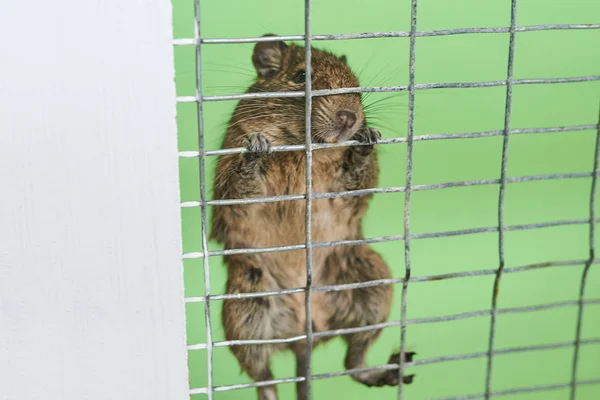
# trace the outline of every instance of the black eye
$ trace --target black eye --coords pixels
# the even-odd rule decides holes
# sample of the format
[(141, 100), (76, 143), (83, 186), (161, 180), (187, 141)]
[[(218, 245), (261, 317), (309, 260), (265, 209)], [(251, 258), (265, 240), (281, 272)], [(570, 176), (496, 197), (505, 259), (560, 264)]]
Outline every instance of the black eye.
[(293, 80), (293, 83), (297, 84), (301, 84), (305, 82), (305, 71), (303, 70), (299, 70), (301, 71), (298, 71)]

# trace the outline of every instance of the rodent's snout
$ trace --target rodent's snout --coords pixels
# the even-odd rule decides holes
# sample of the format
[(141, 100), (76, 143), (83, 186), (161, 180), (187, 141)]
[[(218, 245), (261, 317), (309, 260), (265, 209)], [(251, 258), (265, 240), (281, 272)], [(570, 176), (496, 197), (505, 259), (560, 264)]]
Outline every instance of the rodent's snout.
[(331, 143), (344, 142), (353, 136), (364, 125), (364, 115), (360, 98), (352, 95), (343, 95), (339, 96), (328, 96), (316, 97), (313, 102), (313, 132), (314, 136), (317, 140)]
[(354, 135), (363, 123), (363, 117), (360, 109), (354, 108), (352, 104), (336, 105), (338, 104), (325, 103), (330, 107), (322, 108), (323, 103), (317, 103), (315, 126), (317, 134), (317, 138), (329, 143), (344, 142)]
[(336, 114), (336, 118), (338, 123), (344, 128), (351, 128), (355, 125), (356, 121), (356, 114), (350, 111), (346, 110), (339, 110)]

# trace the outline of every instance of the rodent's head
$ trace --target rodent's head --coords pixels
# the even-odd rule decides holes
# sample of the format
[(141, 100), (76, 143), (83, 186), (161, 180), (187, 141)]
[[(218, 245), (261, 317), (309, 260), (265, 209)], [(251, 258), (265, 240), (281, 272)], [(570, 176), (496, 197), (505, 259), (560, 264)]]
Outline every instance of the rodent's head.
[[(305, 91), (305, 47), (292, 44), (288, 46), (282, 41), (258, 42), (254, 49), (252, 60), (258, 75), (257, 81), (250, 90), (255, 92), (276, 91)], [(313, 97), (313, 101), (311, 121), (313, 142), (340, 142), (350, 139), (366, 122), (360, 93), (319, 96)], [(359, 87), (358, 79), (347, 65), (345, 56), (338, 57), (328, 52), (311, 48), (311, 61), (312, 90)], [(276, 98), (262, 99), (263, 104), (272, 110), (272, 114), (280, 116), (274, 120), (282, 126), (288, 136), (295, 135), (295, 141), (302, 142), (304, 137), (305, 101), (303, 97)]]

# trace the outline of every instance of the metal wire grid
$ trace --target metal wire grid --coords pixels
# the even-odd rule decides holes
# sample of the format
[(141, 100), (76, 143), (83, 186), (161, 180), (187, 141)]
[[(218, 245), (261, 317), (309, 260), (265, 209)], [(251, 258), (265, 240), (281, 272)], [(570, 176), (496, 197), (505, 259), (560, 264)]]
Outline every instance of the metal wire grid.
[[(581, 345), (600, 343), (600, 338), (581, 340), (584, 304), (600, 304), (600, 299), (584, 299), (586, 280), (591, 266), (600, 262), (594, 255), (595, 223), (600, 222), (595, 216), (595, 196), (600, 156), (600, 116), (598, 124), (548, 128), (510, 129), (512, 85), (599, 81), (600, 76), (545, 79), (513, 79), (514, 45), (517, 32), (576, 29), (600, 29), (600, 24), (580, 24), (516, 26), (517, 0), (511, 0), (511, 25), (507, 28), (474, 28), (428, 31), (417, 31), (417, 0), (411, 0), (411, 32), (389, 32), (331, 35), (310, 35), (310, 0), (305, 0), (305, 35), (292, 36), (222, 39), (202, 39), (200, 27), (200, 0), (195, 0), (194, 39), (175, 39), (173, 45), (193, 45), (196, 49), (196, 96), (178, 96), (177, 102), (197, 102), (199, 151), (184, 151), (179, 154), (181, 158), (198, 157), (200, 172), (200, 202), (182, 202), (181, 207), (200, 207), (202, 226), (202, 252), (185, 253), (182, 258), (203, 258), (205, 296), (185, 298), (186, 303), (204, 302), (206, 330), (206, 343), (189, 345), (188, 350), (207, 350), (207, 387), (190, 389), (190, 394), (205, 394), (212, 400), (215, 392), (294, 382), (305, 382), (310, 397), (310, 380), (329, 378), (367, 370), (397, 369), (401, 379), (406, 367), (449, 361), (487, 357), (485, 392), (480, 394), (441, 398), (436, 400), (480, 399), (517, 393), (570, 388), (570, 399), (574, 400), (577, 386), (582, 385), (600, 384), (600, 379), (577, 381), (577, 365)], [(306, 97), (306, 144), (302, 145), (273, 147), (273, 151), (306, 151), (306, 194), (247, 199), (206, 200), (205, 157), (246, 152), (243, 148), (206, 151), (204, 145), (203, 102), (268, 97)], [(381, 140), (377, 145), (407, 142), (407, 174), (405, 187), (379, 188), (332, 193), (312, 193), (311, 170), (312, 150), (321, 148), (362, 145), (353, 141), (336, 144), (312, 144), (310, 134), (312, 97), (346, 93), (394, 92), (407, 91), (409, 95), (408, 137)], [(491, 315), (489, 347), (487, 352), (464, 354), (350, 370), (316, 375), (311, 375), (310, 364), (313, 338), (338, 335), (397, 326), (401, 328), (401, 361), (405, 352), (406, 325), (456, 320)], [(304, 40), (306, 47), (306, 84), (304, 92), (281, 92), (210, 96), (202, 96), (201, 46), (205, 44), (262, 42), (276, 40)], [(318, 90), (311, 90), (310, 46), (312, 40), (343, 40), (385, 37), (410, 37), (409, 82), (407, 86), (369, 87)], [(498, 81), (461, 83), (439, 83), (415, 84), (415, 47), (417, 37), (469, 34), (474, 33), (510, 33), (507, 80)], [(207, 206), (283, 201), (306, 200), (306, 236), (304, 244), (266, 248), (208, 251)], [(416, 90), (444, 88), (495, 87), (507, 86), (504, 130), (459, 134), (414, 136), (414, 95)], [(326, 242), (311, 242), (311, 200), (317, 198), (331, 198), (395, 192), (405, 192), (404, 235), (389, 236), (369, 239)], [(212, 341), (210, 301), (291, 294), (306, 293), (306, 330), (304, 335), (284, 339)], [(412, 147), (414, 141), (500, 136), (504, 138), (500, 179), (453, 182), (429, 185), (412, 186)], [(498, 226), (434, 233), (410, 234), (410, 196), (413, 191), (491, 184), (499, 184)], [(212, 295), (210, 289), (209, 257), (236, 254), (299, 250), (307, 251), (307, 281), (305, 287), (268, 292)], [(597, 129), (596, 149), (592, 172), (527, 176), (510, 178), (506, 176), (508, 140), (511, 135), (559, 132), (576, 132)], [(587, 178), (592, 177), (589, 219), (555, 221), (535, 224), (505, 226), (503, 206), (506, 184), (538, 180)], [(406, 269), (405, 277), (341, 285), (311, 286), (312, 271), (311, 258), (312, 248), (375, 243), (404, 240)], [(310, 296), (312, 291), (336, 291), (370, 287), (385, 284), (402, 284), (401, 320), (367, 326), (313, 333), (310, 321)], [(305, 376), (215, 387), (213, 383), (213, 347), (289, 343), (303, 340), (307, 342), (307, 368)], [(411, 277), (410, 240), (498, 231), (500, 264), (497, 269), (461, 272), (433, 276)], [(491, 309), (445, 316), (406, 320), (408, 282), (423, 282), (483, 275), (495, 275)], [(505, 269), (504, 256), (504, 232), (577, 224), (590, 224), (590, 258), (583, 260), (554, 261)], [(501, 275), (540, 268), (583, 265), (579, 301), (502, 309), (496, 308)], [(494, 355), (562, 348), (574, 346), (571, 382), (552, 385), (520, 388), (491, 392), (492, 363)], [(578, 311), (575, 340), (570, 342), (502, 349), (498, 350), (493, 347), (497, 314), (528, 312), (577, 305)], [(403, 399), (402, 385), (399, 385), (398, 398)]]

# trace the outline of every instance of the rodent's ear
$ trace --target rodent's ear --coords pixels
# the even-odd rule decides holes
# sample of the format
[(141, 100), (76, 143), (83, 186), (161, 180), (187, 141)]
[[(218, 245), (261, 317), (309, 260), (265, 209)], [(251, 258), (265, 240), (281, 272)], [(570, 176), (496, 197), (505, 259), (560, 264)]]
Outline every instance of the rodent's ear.
[[(268, 42), (260, 42), (255, 45), (252, 60), (258, 75), (262, 78), (271, 78), (280, 72), (282, 58), (287, 46), (283, 41), (270, 41)], [(263, 36), (277, 36), (273, 34), (267, 34)]]
[(347, 59), (346, 55), (342, 55), (340, 58), (340, 59), (343, 63), (347, 65)]

